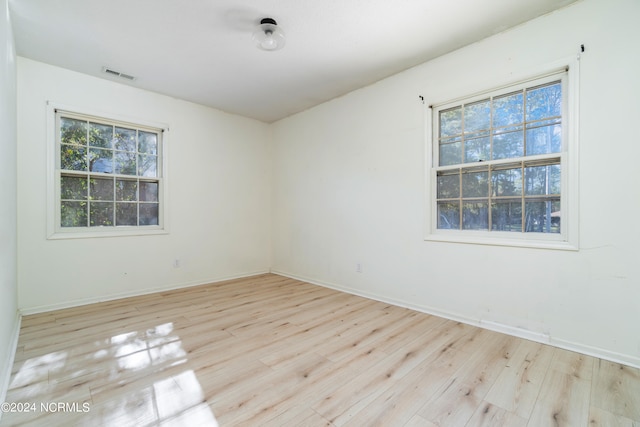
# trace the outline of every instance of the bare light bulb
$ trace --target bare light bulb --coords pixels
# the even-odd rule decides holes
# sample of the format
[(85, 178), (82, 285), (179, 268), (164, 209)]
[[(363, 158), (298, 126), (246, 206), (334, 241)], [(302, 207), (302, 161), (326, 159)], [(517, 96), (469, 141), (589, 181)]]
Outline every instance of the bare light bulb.
[(282, 31), (277, 25), (276, 21), (271, 18), (265, 18), (261, 20), (260, 24), (252, 36), (258, 47), (263, 50), (271, 51), (281, 49), (285, 43), (284, 33)]
[(278, 46), (278, 44), (270, 32), (266, 32), (266, 35), (264, 39), (260, 44), (260, 47), (265, 50), (275, 50)]

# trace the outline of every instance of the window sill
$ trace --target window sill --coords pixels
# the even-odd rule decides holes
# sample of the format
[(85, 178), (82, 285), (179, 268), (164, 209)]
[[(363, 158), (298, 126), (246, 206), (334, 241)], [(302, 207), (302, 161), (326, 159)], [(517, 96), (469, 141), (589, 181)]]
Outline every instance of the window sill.
[(69, 229), (68, 231), (57, 231), (47, 236), (47, 240), (78, 239), (114, 237), (138, 236), (155, 235), (164, 235), (169, 234), (168, 230), (158, 227), (154, 227), (150, 228), (140, 229), (125, 228), (107, 229), (103, 228), (86, 230)]
[(518, 233), (517, 236), (512, 233), (498, 232), (449, 231), (428, 234), (424, 240), (429, 241), (494, 246), (501, 246), (556, 250), (575, 251), (579, 250), (578, 246), (564, 240), (558, 235), (554, 235), (531, 233)]

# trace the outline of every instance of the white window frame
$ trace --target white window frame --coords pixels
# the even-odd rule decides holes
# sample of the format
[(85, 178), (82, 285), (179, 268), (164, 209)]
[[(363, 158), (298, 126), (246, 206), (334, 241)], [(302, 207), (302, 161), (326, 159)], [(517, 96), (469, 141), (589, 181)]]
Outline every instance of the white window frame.
[[(169, 234), (167, 163), (169, 129), (168, 125), (134, 118), (60, 104), (52, 102), (47, 102), (47, 133), (46, 137), (47, 145), (47, 239), (67, 239), (130, 236)], [(98, 122), (105, 122), (142, 129), (157, 130), (161, 134), (158, 150), (158, 177), (153, 179), (159, 182), (158, 195), (159, 200), (158, 213), (158, 225), (130, 226), (80, 227), (61, 227), (61, 180), (59, 126), (57, 115), (59, 111), (83, 118), (94, 119)]]
[[(579, 250), (578, 185), (579, 181), (578, 164), (578, 156), (579, 56), (565, 59), (541, 68), (536, 72), (528, 73), (506, 85), (487, 90), (479, 91), (475, 94), (463, 96), (444, 102), (424, 102), (430, 107), (426, 108), (425, 119), (426, 144), (425, 151), (425, 196), (426, 201), (425, 230), (425, 240), (430, 241), (490, 245), (523, 247), (547, 249)], [(561, 166), (561, 203), (562, 221), (560, 233), (535, 233), (529, 232), (461, 230), (437, 229), (437, 210), (438, 134), (438, 111), (457, 105), (468, 103), (502, 93), (506, 93), (525, 86), (530, 83), (547, 77), (562, 78), (564, 104), (562, 121), (563, 139), (560, 156)], [(515, 161), (511, 159), (504, 162)]]

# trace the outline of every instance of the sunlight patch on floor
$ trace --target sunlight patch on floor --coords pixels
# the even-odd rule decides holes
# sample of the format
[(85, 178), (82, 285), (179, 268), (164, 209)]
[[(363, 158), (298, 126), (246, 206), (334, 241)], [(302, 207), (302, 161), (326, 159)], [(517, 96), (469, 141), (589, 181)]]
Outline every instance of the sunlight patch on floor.
[(48, 381), (49, 372), (63, 369), (67, 358), (67, 351), (61, 351), (46, 354), (42, 356), (29, 359), (25, 361), (20, 369), (15, 375), (10, 385), (10, 388), (17, 388), (40, 381)]

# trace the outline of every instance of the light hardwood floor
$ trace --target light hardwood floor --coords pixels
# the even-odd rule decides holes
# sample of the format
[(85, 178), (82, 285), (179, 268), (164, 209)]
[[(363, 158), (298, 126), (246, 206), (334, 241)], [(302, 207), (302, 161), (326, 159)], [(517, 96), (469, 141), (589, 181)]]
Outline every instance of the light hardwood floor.
[(7, 402), (34, 404), (34, 412), (4, 413), (0, 425), (53, 426), (361, 426), (640, 426), (640, 370), (401, 308), (271, 274), (249, 278), (125, 299), (24, 317)]

